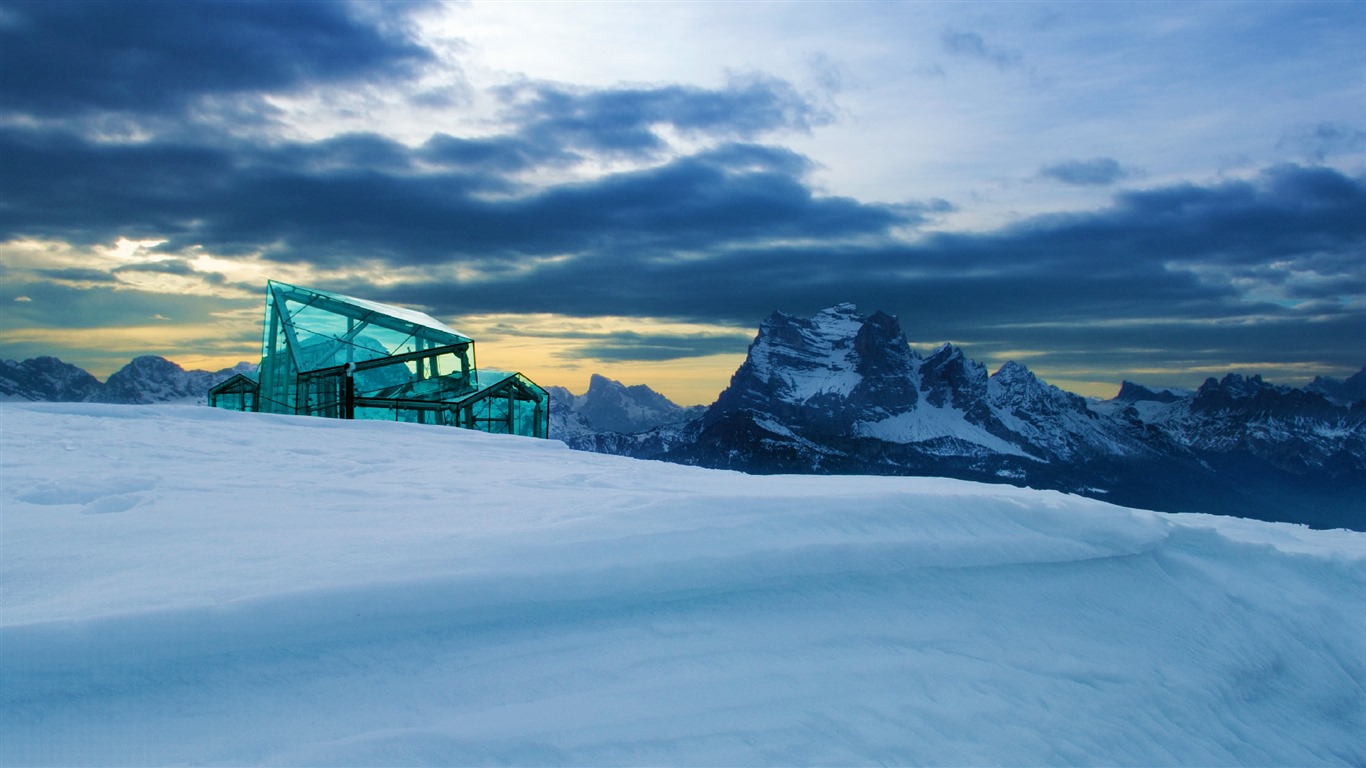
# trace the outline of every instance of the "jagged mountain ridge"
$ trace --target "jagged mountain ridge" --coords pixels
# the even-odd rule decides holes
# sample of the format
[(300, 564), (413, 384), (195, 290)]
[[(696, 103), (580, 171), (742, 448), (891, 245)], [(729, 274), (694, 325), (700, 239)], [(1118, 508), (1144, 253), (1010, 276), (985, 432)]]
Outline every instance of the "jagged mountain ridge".
[[(575, 395), (564, 387), (554, 386), (546, 387), (551, 399), (550, 420), (550, 435), (573, 447), (585, 450), (599, 450), (598, 440), (614, 441), (616, 435), (630, 435), (698, 418), (705, 409), (701, 406), (679, 406), (646, 385), (626, 385), (598, 374), (592, 374), (587, 392), (582, 395)], [(617, 451), (599, 451), (613, 453)]]
[(699, 419), (639, 433), (594, 436), (593, 450), (757, 473), (811, 473), (940, 475), (1058, 489), (1148, 508), (1285, 519), (1287, 504), (1295, 521), (1324, 526), (1366, 527), (1366, 422), (1366, 402), (1342, 406), (1313, 391), (1268, 385), (1258, 377), (1210, 379), (1198, 391), (1154, 390), (1126, 383), (1116, 400), (1096, 405), (1044, 382), (1018, 362), (1005, 363), (994, 375), (949, 343), (922, 357), (909, 346), (896, 318), (881, 312), (866, 317), (846, 303), (806, 318), (776, 312), (763, 322), (746, 359), (717, 400)]
[(218, 371), (188, 370), (160, 356), (139, 356), (102, 382), (82, 368), (47, 355), (22, 361), (0, 360), (0, 399), (67, 402), (98, 402), (122, 404), (179, 403), (204, 403), (209, 388), (235, 374), (255, 370), (256, 364), (244, 362)]
[(1336, 380), (1330, 377), (1317, 376), (1305, 389), (1322, 395), (1329, 400), (1340, 405), (1348, 405), (1357, 401), (1366, 400), (1366, 367), (1343, 381)]

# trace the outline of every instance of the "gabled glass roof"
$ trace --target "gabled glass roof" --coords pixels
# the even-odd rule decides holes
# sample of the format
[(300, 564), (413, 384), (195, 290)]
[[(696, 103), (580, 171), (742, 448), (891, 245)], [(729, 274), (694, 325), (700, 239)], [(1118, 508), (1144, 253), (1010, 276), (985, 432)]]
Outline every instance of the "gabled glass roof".
[(284, 299), (290, 303), (326, 311), (394, 330), (411, 332), (418, 328), (431, 332), (425, 336), (450, 337), (443, 344), (470, 343), (471, 339), (424, 313), (418, 311), (312, 288), (303, 288), (276, 281), (269, 280), (268, 289), (277, 299)]
[(300, 372), (315, 370), (356, 362), (415, 353), (436, 348), (472, 344), (472, 340), (421, 312), (328, 292), (269, 281), (267, 296), (267, 333), (263, 356), (269, 355), (272, 349), (288, 349)]

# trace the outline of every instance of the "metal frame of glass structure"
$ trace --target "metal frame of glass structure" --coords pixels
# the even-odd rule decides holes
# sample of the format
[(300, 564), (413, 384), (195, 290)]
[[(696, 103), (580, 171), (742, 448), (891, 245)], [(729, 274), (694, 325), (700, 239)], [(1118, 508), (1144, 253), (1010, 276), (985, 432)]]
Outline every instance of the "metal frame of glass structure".
[(259, 383), (255, 374), (237, 374), (211, 388), (208, 395), (208, 404), (213, 407), (242, 411), (259, 411)]
[[(237, 375), (210, 390), (210, 404), (242, 410), (309, 415), (347, 419), (381, 419), (465, 427), (489, 432), (544, 437), (548, 434), (549, 397), (546, 391), (521, 374), (476, 369), (473, 340), (420, 312), (269, 280), (267, 284), (262, 354), (256, 382)], [(255, 406), (246, 408), (248, 384), (257, 385), (251, 399)]]

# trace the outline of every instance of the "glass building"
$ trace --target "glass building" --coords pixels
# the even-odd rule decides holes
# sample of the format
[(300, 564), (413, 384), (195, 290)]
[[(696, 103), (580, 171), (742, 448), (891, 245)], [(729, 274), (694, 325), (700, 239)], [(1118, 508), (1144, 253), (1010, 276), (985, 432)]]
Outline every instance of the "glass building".
[(209, 404), (229, 409), (353, 419), (375, 419), (458, 426), (487, 432), (547, 437), (549, 398), (546, 391), (521, 374), (476, 369), (474, 341), (420, 312), (269, 280), (266, 293), (262, 357), (256, 377), (237, 374), (209, 391)]

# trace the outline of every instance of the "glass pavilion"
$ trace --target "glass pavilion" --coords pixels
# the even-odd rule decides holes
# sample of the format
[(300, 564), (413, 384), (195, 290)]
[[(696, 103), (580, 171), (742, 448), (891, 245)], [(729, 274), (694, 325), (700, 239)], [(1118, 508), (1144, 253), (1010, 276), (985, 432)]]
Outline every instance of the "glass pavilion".
[(547, 437), (549, 398), (547, 392), (521, 374), (476, 369), (473, 341), (421, 312), (269, 280), (267, 285), (262, 358), (256, 377), (238, 374), (209, 390), (209, 405), (233, 409), (351, 419), (379, 419), (464, 427), (488, 432)]

